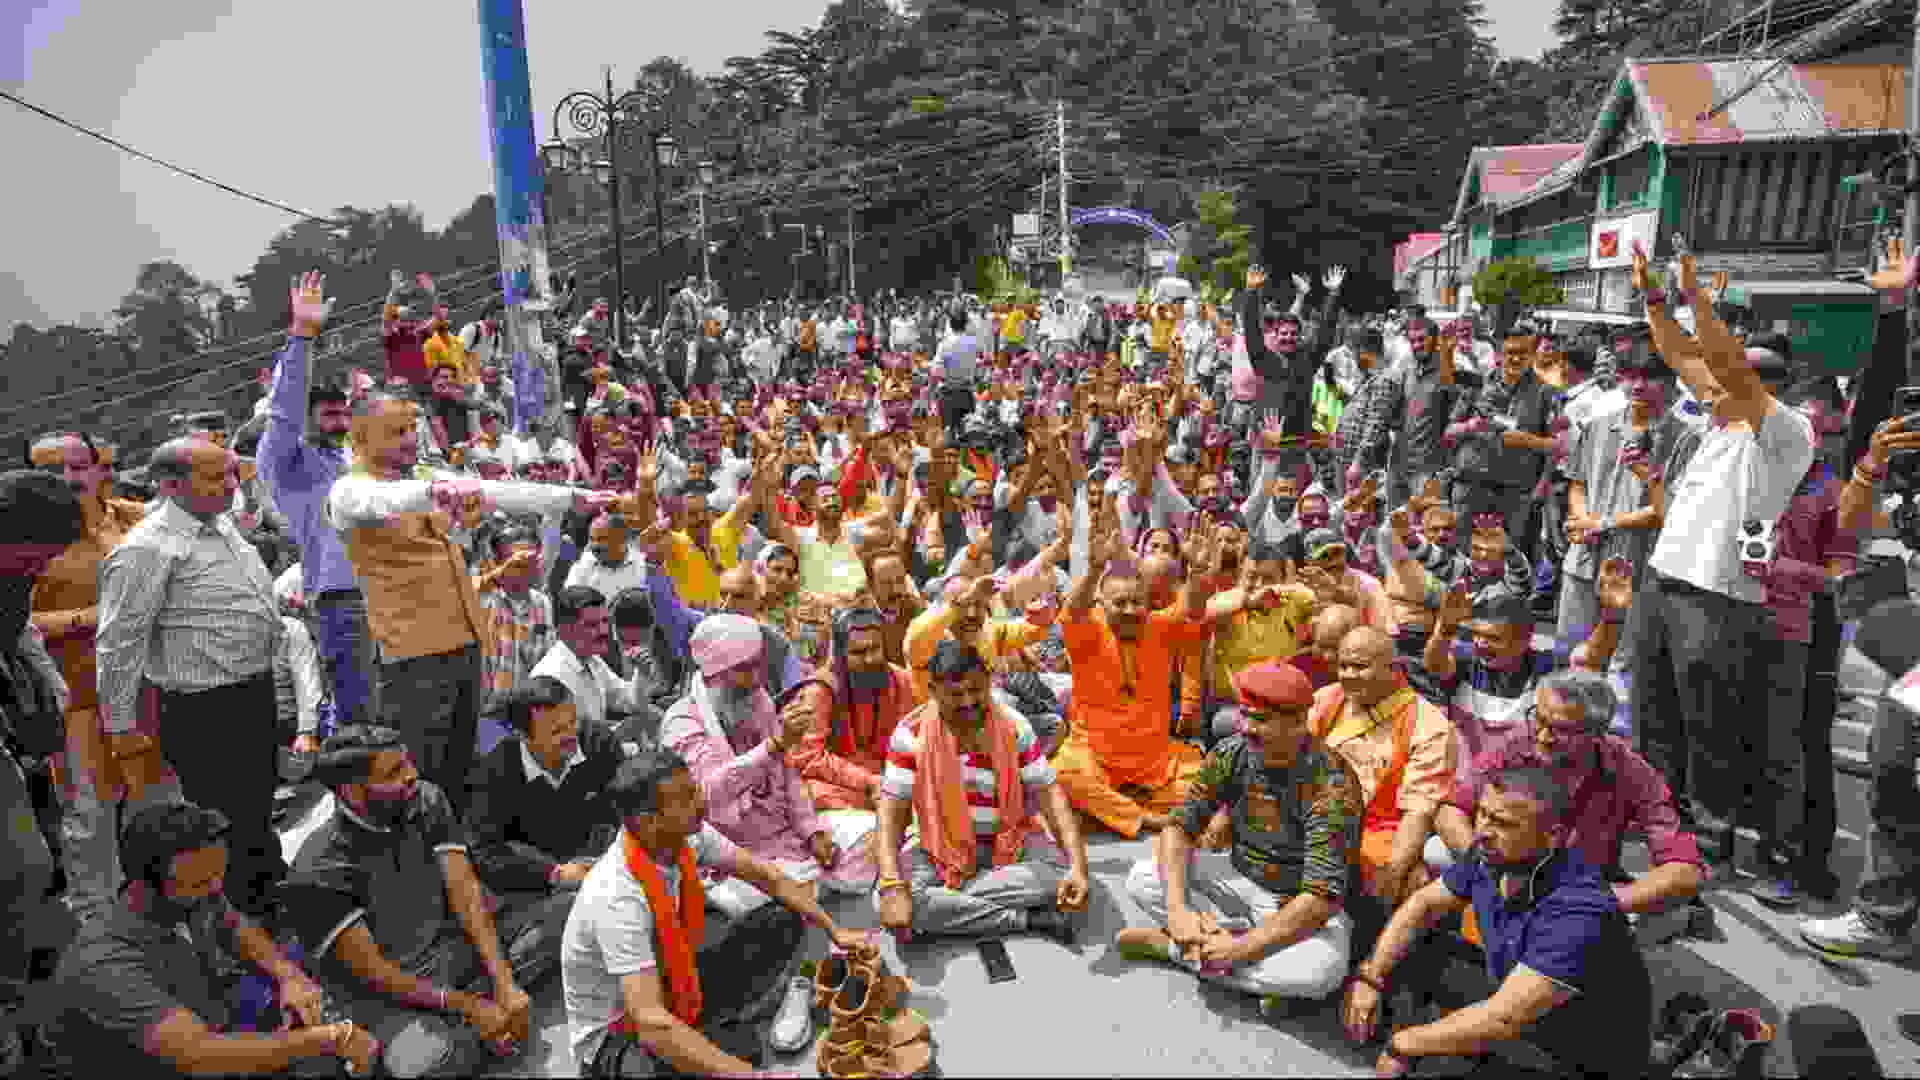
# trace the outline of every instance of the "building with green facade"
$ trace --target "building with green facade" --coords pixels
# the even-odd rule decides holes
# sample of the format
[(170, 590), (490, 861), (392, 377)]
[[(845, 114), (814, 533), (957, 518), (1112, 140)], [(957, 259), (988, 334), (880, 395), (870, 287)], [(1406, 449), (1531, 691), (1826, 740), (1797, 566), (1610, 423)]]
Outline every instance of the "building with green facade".
[[(1477, 149), (1467, 163), (1447, 240), (1403, 271), (1401, 285), (1421, 298), (1453, 279), (1466, 291), (1474, 273), (1493, 259), (1530, 257), (1552, 273), (1566, 294), (1565, 310), (1598, 321), (1618, 321), (1635, 314), (1628, 279), (1632, 246), (1639, 241), (1664, 271), (1680, 233), (1694, 252), (1702, 280), (1719, 270), (1730, 274), (1728, 301), (1745, 308), (1750, 326), (1785, 330), (1800, 355), (1819, 370), (1842, 374), (1857, 369), (1870, 349), (1877, 297), (1859, 281), (1887, 218), (1876, 198), (1845, 178), (1879, 170), (1904, 139), (1907, 66), (1900, 41), (1887, 39), (1884, 21), (1865, 20), (1857, 32), (1822, 25), (1767, 57), (1630, 60), (1623, 64), (1584, 143)], [(1516, 194), (1514, 182), (1532, 171), (1539, 174)]]

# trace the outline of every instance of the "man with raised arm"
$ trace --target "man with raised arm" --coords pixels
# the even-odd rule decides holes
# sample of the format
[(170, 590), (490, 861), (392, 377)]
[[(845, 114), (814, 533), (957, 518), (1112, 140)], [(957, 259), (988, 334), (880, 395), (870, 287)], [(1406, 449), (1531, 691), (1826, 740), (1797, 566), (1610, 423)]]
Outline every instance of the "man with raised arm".
[(1207, 602), (1220, 575), (1220, 555), (1233, 530), (1223, 525), (1215, 536), (1201, 538), (1178, 602), (1162, 611), (1149, 611), (1146, 584), (1125, 551), (1117, 525), (1108, 518), (1095, 531), (1088, 568), (1075, 582), (1065, 602), (1061, 628), (1076, 679), (1071, 705), (1071, 733), (1054, 758), (1061, 784), (1077, 809), (1129, 838), (1167, 826), (1171, 813), (1188, 799), (1191, 778), (1204, 764), (1199, 749), (1171, 738), (1175, 658), (1205, 639), (1208, 629)]

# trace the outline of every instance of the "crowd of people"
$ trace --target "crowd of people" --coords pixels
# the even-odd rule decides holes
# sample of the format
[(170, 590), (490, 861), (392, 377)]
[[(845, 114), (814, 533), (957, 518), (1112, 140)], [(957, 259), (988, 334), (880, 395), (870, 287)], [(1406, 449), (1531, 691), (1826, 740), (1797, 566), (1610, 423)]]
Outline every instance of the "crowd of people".
[[(692, 279), (661, 312), (584, 298), (561, 282), (535, 387), (514, 387), (498, 309), (455, 333), (426, 276), (388, 296), (385, 371), (316, 381), (311, 353), (332, 309), (318, 273), (293, 283), (289, 337), (252, 418), (193, 415), (152, 455), (145, 499), (124, 498), (110, 439), (55, 431), (0, 481), (7, 807), (16, 819), (3, 977), (51, 976), (60, 1007), (27, 1041), (64, 1074), (384, 1069), (398, 1076), (459, 1075), (526, 1047), (532, 989), (559, 976), (574, 1061), (584, 1076), (751, 1072), (761, 1047), (806, 1048), (818, 1008), (836, 1019), (816, 1062), (823, 1075), (901, 1075), (922, 1035), (872, 939), (839, 925), (821, 897), (858, 896), (905, 948), (928, 937), (1039, 934), (1072, 945), (1089, 895), (1088, 836), (1152, 837), (1124, 884), (1147, 921), (1119, 933), (1116, 950), (1257, 996), (1278, 1013), (1332, 1001), (1385, 1076), (1527, 1040), (1564, 1070), (1618, 1076), (1693, 1057), (1696, 1076), (1753, 1067), (1771, 1032), (1753, 1013), (1658, 1010), (1642, 948), (1710, 918), (1699, 891), (1737, 878), (1773, 908), (1836, 894), (1830, 734), (1842, 648), (1891, 682), (1920, 661), (1920, 607), (1898, 600), (1843, 626), (1834, 587), (1889, 525), (1875, 492), (1920, 434), (1896, 417), (1848, 446), (1852, 401), (1835, 379), (1802, 370), (1781, 334), (1737, 331), (1688, 261), (1668, 292), (1635, 260), (1646, 323), (1602, 336), (1557, 337), (1528, 322), (1341, 317), (1339, 267), (1277, 306), (1258, 266), (1230, 305), (1059, 297), (1027, 307), (937, 295), (730, 310)], [(1917, 901), (1912, 713), (1883, 701), (1869, 873), (1845, 915), (1801, 923), (1808, 943), (1844, 955), (1909, 956)], [(331, 796), (285, 847), (275, 790), (298, 781)], [(29, 913), (56, 895), (80, 927), (57, 957), (38, 949)], [(829, 961), (800, 974), (810, 925), (829, 939)], [(1471, 980), (1446, 958), (1481, 956)], [(1742, 860), (1735, 826), (1761, 837)]]

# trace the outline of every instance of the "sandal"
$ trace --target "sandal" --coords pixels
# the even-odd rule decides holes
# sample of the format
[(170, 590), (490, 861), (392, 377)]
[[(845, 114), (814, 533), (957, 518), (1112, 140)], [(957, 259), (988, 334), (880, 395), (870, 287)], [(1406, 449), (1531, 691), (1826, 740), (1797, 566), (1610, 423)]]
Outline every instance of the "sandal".
[(884, 1048), (863, 1044), (855, 1050), (829, 1058), (822, 1069), (823, 1074), (836, 1080), (852, 1080), (856, 1078), (896, 1078), (917, 1076), (928, 1071), (932, 1064), (933, 1056), (931, 1045), (925, 1042), (916, 1042), (905, 1046)]
[(880, 1012), (904, 1008), (906, 999), (911, 992), (911, 984), (903, 977), (887, 970), (884, 954), (876, 948), (866, 957), (852, 956), (847, 959), (852, 972), (863, 976), (872, 985), (876, 1008)]
[(862, 1041), (873, 1046), (896, 1048), (927, 1040), (930, 1035), (930, 1029), (924, 1017), (914, 1009), (899, 1009), (884, 1017), (868, 1017), (860, 1028)]
[(817, 1010), (827, 1010), (839, 993), (851, 969), (847, 955), (834, 952), (817, 963), (814, 973), (814, 988), (813, 1007)]

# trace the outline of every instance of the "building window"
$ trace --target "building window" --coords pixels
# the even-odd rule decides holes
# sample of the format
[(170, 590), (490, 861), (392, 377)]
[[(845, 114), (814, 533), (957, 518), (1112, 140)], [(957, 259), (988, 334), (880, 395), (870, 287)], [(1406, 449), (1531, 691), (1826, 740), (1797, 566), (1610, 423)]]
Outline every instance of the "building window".
[(1648, 192), (1651, 159), (1649, 150), (1643, 149), (1613, 163), (1612, 206), (1616, 208), (1638, 204)]

